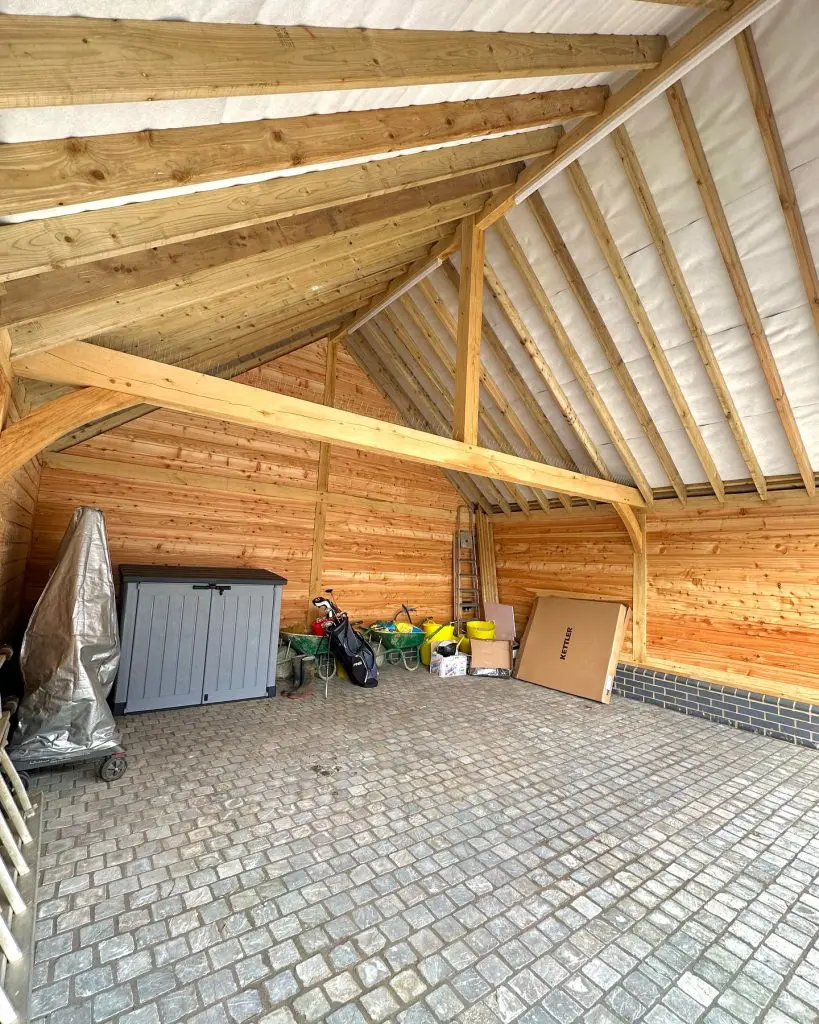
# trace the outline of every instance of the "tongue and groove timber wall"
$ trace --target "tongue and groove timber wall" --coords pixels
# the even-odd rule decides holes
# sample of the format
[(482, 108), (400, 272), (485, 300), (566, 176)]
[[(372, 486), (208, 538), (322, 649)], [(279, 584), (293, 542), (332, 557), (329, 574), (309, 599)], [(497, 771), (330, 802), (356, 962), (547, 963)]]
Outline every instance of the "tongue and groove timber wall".
[[(319, 443), (166, 411), (155, 411), (88, 440), (55, 457), (45, 456), (27, 577), (26, 602), (30, 608), (43, 586), (65, 527), (76, 505), (93, 504), (105, 509), (113, 562), (263, 567), (280, 573), (290, 580), (284, 592), (283, 625), (305, 626), (316, 498)], [(340, 604), (356, 618), (392, 617), (402, 602), (418, 608), (418, 613), (449, 619), (452, 613), (451, 544), (458, 494), (441, 474), (420, 465), (332, 446), (321, 588), (333, 587)], [(246, 383), (320, 402), (324, 386), (325, 344), (321, 342), (281, 358), (238, 378)], [(393, 409), (344, 351), (338, 352), (336, 405), (382, 419), (398, 419)]]
[[(647, 618), (648, 665), (688, 677), (815, 702), (819, 699), (819, 505), (794, 492), (772, 495), (768, 508), (752, 498), (744, 502), (733, 498), (724, 510), (692, 500), (688, 509), (658, 507), (647, 516), (648, 587)], [(494, 528), (500, 599), (515, 606), (519, 629), (524, 626), (535, 593), (553, 591), (631, 601), (632, 550), (617, 517), (597, 513), (586, 515), (535, 517), (530, 521), (494, 519)], [(628, 639), (621, 658), (628, 663), (632, 653)]]
[[(9, 477), (0, 481), (0, 522), (2, 529), (0, 540), (0, 642), (10, 642), (16, 647), (18, 642), (19, 624), (27, 561), (31, 542), (32, 526), (40, 476), (40, 460), (36, 457), (18, 469)], [(16, 404), (13, 398), (10, 403), (7, 423), (12, 423), (19, 417)]]

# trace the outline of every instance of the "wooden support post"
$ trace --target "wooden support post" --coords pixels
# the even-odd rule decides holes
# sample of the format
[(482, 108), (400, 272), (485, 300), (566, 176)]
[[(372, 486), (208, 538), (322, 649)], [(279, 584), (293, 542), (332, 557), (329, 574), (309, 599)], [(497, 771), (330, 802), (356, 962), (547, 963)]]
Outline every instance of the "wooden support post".
[(484, 232), (477, 227), (473, 217), (468, 217), (462, 222), (461, 237), (461, 265), (456, 362), (453, 437), (468, 444), (477, 444), (479, 403), (480, 399), (480, 352), (482, 309), (483, 272), (485, 239)]
[(646, 532), (646, 516), (644, 510), (632, 510), (640, 526), (641, 540), (640, 546), (634, 545), (633, 560), (632, 626), (632, 660), (636, 665), (645, 664), (647, 659), (647, 557)]
[(7, 328), (0, 327), (0, 432), (4, 428), (10, 405), (12, 393), (13, 373), (10, 360), (12, 344), (10, 334)]
[[(307, 603), (307, 622), (309, 623), (315, 611), (312, 601), (322, 581), (323, 567), (324, 543), (327, 509), (327, 494), (329, 481), (331, 448), (329, 443), (322, 441), (320, 445), (316, 487), (317, 495), (311, 556), (311, 565)], [(323, 404), (332, 408), (335, 401), (335, 389), (337, 354), (340, 336), (337, 334), (327, 340)]]

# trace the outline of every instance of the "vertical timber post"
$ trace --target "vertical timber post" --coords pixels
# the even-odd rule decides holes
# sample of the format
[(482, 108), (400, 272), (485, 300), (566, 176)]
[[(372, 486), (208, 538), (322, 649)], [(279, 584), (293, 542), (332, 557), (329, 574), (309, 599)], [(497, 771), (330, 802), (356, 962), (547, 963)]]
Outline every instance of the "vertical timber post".
[(647, 557), (646, 514), (644, 510), (633, 510), (639, 523), (641, 536), (641, 545), (633, 544), (633, 582), (632, 605), (632, 659), (635, 664), (645, 664), (647, 657)]
[(12, 399), (12, 386), (14, 377), (11, 365), (11, 338), (8, 329), (0, 327), (0, 432), (5, 426)]
[(476, 225), (474, 217), (467, 217), (461, 224), (461, 257), (453, 423), (453, 438), (469, 444), (477, 444), (480, 393), (480, 351), (482, 320), (482, 303), (485, 233)]
[[(320, 442), (316, 487), (317, 491), (311, 558), (311, 565), (307, 599), (307, 620), (309, 625), (315, 611), (312, 601), (322, 581), (325, 530), (327, 509), (325, 500), (329, 482), (330, 464), (330, 443)], [(336, 369), (337, 353), (340, 339), (338, 335), (329, 337), (327, 342), (323, 404), (333, 407), (335, 399)]]

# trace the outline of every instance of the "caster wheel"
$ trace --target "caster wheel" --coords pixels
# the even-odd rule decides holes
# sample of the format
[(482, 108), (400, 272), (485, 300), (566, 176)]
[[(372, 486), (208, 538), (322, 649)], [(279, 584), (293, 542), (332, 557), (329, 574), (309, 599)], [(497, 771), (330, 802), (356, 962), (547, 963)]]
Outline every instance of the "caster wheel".
[(25, 790), (28, 791), (30, 787), (30, 777), (28, 772), (23, 771), (18, 772), (18, 776)]
[(125, 754), (114, 754), (104, 760), (99, 769), (99, 775), (102, 780), (108, 782), (116, 781), (124, 775), (127, 769), (127, 760)]

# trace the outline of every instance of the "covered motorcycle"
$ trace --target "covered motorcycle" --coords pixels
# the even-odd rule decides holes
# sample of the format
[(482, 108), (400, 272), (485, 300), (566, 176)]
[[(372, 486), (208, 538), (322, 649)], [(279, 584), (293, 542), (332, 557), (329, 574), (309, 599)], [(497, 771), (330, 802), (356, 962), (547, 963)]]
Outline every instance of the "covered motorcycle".
[(326, 615), (324, 630), (329, 642), (330, 652), (340, 664), (352, 682), (356, 685), (367, 688), (375, 688), (378, 684), (378, 671), (375, 654), (368, 641), (352, 627), (347, 614), (339, 609), (332, 599), (332, 590), (328, 590), (328, 598), (315, 597), (312, 602), (316, 607), (324, 610)]

